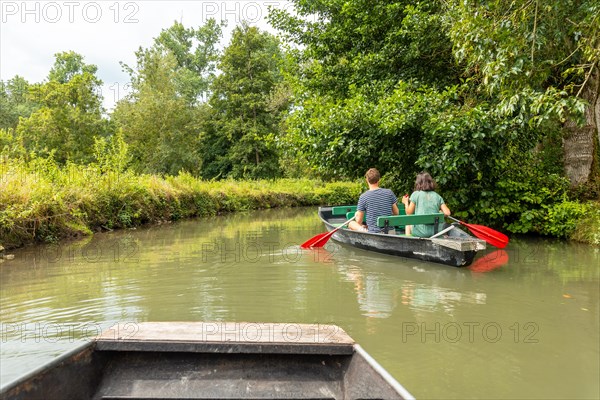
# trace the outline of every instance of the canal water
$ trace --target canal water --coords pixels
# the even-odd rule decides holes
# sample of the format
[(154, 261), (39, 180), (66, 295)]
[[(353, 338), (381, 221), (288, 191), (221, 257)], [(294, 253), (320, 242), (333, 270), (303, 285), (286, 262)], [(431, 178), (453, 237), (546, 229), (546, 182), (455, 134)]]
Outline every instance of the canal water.
[(336, 324), (342, 327), (418, 399), (474, 398), (485, 399), (511, 398), (580, 399), (600, 397), (599, 277), (600, 251), (594, 247), (550, 240), (513, 238), (505, 253), (489, 249), (471, 268), (456, 268), (373, 253), (339, 245), (332, 241), (321, 251), (303, 251), (297, 245), (324, 230), (313, 208), (266, 210), (162, 225), (148, 228), (99, 234), (81, 241), (14, 250), (15, 258), (0, 263), (0, 384), (5, 384), (119, 322), (162, 321), (219, 321)]

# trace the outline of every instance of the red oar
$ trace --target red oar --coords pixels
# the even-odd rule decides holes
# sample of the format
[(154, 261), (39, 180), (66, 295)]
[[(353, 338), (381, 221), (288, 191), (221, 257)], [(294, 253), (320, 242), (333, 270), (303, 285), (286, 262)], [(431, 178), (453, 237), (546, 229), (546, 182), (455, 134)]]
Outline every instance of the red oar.
[(509, 241), (509, 239), (507, 236), (502, 233), (485, 226), (473, 224), (469, 224), (449, 216), (447, 217), (467, 227), (475, 236), (500, 249), (505, 248)]
[(323, 247), (334, 233), (341, 228), (351, 222), (354, 218), (350, 219), (331, 231), (319, 234), (313, 237), (299, 246), (302, 248), (318, 248)]

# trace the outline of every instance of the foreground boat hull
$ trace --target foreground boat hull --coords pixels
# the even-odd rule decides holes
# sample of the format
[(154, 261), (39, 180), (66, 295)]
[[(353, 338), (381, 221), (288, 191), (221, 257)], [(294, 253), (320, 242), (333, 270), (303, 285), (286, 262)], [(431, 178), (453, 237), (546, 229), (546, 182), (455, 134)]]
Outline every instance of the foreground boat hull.
[[(348, 229), (341, 229), (333, 234), (332, 239), (355, 247), (376, 252), (448, 265), (458, 267), (469, 266), (472, 262), (477, 252), (486, 248), (485, 242), (469, 235), (458, 228), (454, 228), (442, 237), (432, 239), (402, 236), (394, 234), (384, 234), (353, 231)], [(345, 222), (343, 218), (332, 215), (332, 207), (319, 207), (319, 216), (329, 231), (335, 229), (338, 224)]]
[(165, 323), (132, 324), (108, 331), (92, 342), (87, 343), (1, 389), (0, 399), (46, 399), (53, 398), (86, 399), (351, 399), (410, 399), (414, 398), (339, 327), (331, 325), (232, 323)]

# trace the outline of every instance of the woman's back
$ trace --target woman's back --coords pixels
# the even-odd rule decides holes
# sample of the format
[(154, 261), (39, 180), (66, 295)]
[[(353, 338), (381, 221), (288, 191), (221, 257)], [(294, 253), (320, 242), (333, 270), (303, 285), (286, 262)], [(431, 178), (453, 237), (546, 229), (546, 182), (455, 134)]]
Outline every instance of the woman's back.
[[(444, 201), (441, 196), (434, 191), (414, 191), (410, 197), (410, 201), (415, 203), (415, 215), (431, 214), (440, 212), (440, 209)], [(429, 237), (433, 235), (435, 231), (435, 227), (431, 225), (415, 225), (412, 230), (412, 235), (420, 237)]]

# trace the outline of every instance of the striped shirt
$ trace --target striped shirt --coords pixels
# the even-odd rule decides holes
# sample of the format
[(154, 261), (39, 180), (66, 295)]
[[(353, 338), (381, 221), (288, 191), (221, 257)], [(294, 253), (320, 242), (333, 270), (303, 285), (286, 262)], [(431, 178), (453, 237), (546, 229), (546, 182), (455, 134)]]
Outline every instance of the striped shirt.
[(357, 211), (361, 211), (365, 212), (365, 217), (362, 223), (366, 222), (369, 232), (378, 233), (382, 230), (377, 226), (377, 218), (380, 216), (392, 215), (392, 206), (397, 202), (397, 198), (390, 189), (378, 188), (373, 190), (369, 190), (360, 195), (357, 207)]

